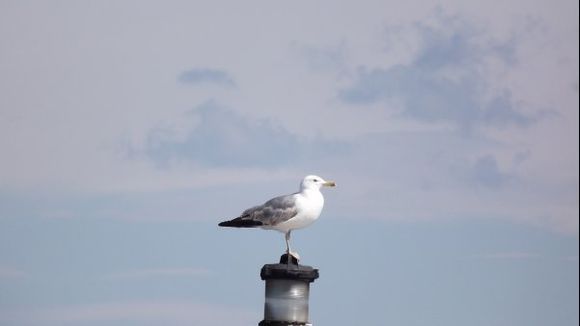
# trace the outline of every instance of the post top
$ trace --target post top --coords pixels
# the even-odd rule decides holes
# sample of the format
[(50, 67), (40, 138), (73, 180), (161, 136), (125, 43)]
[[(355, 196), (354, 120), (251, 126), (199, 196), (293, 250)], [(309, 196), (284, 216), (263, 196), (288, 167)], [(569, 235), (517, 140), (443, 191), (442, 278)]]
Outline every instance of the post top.
[[(318, 270), (310, 266), (303, 265), (290, 263), (291, 264), (283, 263), (282, 262), (277, 264), (267, 264), (262, 267), (260, 275), (262, 280), (275, 279), (279, 279), (298, 280), (303, 281), (312, 282), (320, 276)], [(282, 261), (284, 257), (280, 260)]]

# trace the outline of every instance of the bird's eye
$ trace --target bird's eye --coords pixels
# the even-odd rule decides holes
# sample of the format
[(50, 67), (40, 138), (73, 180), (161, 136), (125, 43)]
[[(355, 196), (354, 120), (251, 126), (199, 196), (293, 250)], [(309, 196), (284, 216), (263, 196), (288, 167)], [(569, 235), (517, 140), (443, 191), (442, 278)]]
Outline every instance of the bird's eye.
[(313, 179), (314, 182), (318, 182), (318, 179), (314, 178), (316, 179)]

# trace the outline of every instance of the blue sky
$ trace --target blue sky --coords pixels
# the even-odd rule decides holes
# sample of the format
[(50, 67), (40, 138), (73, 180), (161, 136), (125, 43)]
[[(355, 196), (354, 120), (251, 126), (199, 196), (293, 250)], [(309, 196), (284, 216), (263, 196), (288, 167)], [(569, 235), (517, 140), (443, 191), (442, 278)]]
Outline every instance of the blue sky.
[(527, 1), (482, 2), (446, 1), (397, 2), (368, 0), (336, 2), (249, 3), (172, 1), (156, 2), (1, 1), (0, 10), (0, 324), (20, 326), (45, 325), (253, 325), (262, 319), (263, 285), (258, 276), (262, 264), (275, 262), (284, 249), (283, 235), (270, 231), (218, 229), (217, 223), (273, 196), (295, 191), (303, 175), (314, 173), (336, 181), (339, 187), (325, 191), (326, 206), (320, 220), (310, 228), (294, 233), (293, 242), (306, 264), (320, 268), (321, 278), (312, 286), (311, 319), (315, 325), (578, 325), (579, 128), (578, 123), (578, 2), (531, 3)]

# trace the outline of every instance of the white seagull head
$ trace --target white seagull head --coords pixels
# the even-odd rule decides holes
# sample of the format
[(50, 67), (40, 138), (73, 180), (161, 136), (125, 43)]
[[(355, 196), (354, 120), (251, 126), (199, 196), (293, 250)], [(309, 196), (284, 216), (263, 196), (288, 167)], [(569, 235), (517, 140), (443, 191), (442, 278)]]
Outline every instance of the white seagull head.
[(322, 187), (325, 186), (330, 187), (334, 187), (336, 186), (335, 182), (331, 181), (327, 181), (320, 177), (315, 175), (307, 175), (302, 181), (300, 185), (300, 189), (303, 190), (310, 189), (314, 189), (318, 190)]

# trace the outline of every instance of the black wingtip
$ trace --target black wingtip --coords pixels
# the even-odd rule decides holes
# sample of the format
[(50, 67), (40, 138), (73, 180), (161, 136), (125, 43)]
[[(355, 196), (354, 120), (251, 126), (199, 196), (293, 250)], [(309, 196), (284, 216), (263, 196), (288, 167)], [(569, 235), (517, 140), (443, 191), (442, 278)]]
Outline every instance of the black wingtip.
[(236, 219), (231, 220), (222, 222), (218, 224), (218, 226), (223, 227), (255, 227), (260, 226), (263, 224), (261, 222), (252, 220), (236, 218)]

